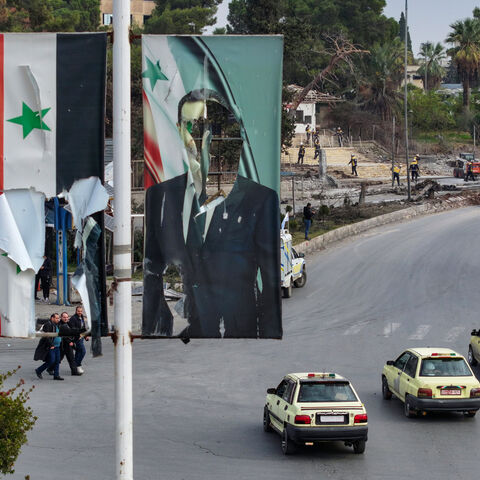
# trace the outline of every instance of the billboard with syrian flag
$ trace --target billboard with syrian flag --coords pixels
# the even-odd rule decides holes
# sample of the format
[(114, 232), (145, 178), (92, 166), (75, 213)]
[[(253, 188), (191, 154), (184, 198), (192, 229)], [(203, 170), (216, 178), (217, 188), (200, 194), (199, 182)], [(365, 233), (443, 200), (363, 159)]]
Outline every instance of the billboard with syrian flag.
[[(34, 306), (34, 278), (43, 263), (45, 238), (44, 200), (69, 192), (75, 184), (77, 204), (88, 204), (91, 190), (76, 182), (93, 177), (103, 181), (106, 56), (107, 33), (64, 34), (60, 33), (0, 33), (0, 320), (0, 336), (30, 337), (35, 329)], [(106, 314), (91, 321), (105, 323), (103, 332), (106, 328)], [(102, 259), (97, 272), (103, 278), (104, 266)], [(95, 248), (102, 250), (101, 234)], [(76, 219), (78, 227), (87, 218)]]
[[(176, 336), (183, 338), (282, 338), (279, 245), (280, 128), (283, 40), (282, 36), (179, 36), (143, 35), (142, 40), (142, 66), (144, 113), (144, 144), (146, 203), (143, 314), (142, 333), (146, 336)], [(239, 150), (231, 149), (223, 156), (213, 153), (212, 145), (231, 140), (215, 118), (220, 110), (230, 129), (234, 125)], [(217, 189), (215, 177), (223, 174), (222, 161), (232, 181)], [(176, 292), (165, 288), (174, 281), (178, 287)]]

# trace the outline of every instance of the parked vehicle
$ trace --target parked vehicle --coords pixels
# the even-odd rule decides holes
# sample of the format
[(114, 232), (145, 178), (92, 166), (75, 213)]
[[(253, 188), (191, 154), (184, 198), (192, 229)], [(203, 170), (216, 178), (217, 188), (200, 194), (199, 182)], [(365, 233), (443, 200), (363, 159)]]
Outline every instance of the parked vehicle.
[(286, 228), (280, 231), (281, 249), (281, 285), (284, 298), (290, 298), (292, 294), (293, 286), (300, 288), (305, 285), (307, 278), (306, 268), (304, 254), (296, 252), (292, 245), (292, 237)]
[(480, 361), (480, 329), (478, 330), (473, 330), (471, 333), (471, 337), (468, 352), (468, 361), (471, 366), (476, 366)]
[(474, 153), (460, 153), (455, 162), (455, 166), (453, 170), (453, 174), (455, 178), (464, 178), (466, 175), (466, 166), (467, 162), (471, 162), (473, 169), (473, 174), (475, 175), (480, 174), (480, 160), (475, 160)]

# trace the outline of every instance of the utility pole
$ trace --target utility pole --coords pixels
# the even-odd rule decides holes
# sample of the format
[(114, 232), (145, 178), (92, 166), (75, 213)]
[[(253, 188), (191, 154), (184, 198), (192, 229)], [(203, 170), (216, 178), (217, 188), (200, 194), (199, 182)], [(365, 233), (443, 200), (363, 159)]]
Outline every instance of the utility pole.
[(113, 5), (114, 40), (113, 45), (113, 148), (115, 212), (114, 243), (113, 249), (114, 257), (114, 274), (116, 286), (114, 297), (114, 318), (115, 330), (113, 338), (115, 349), (114, 372), (115, 382), (115, 480), (133, 480), (133, 420), (132, 395), (131, 285), (131, 179), (130, 175), (131, 155), (131, 147), (130, 136), (131, 132), (130, 57), (129, 29), (130, 25), (130, 0), (114, 0)]
[(408, 127), (408, 101), (407, 76), (408, 54), (408, 0), (405, 0), (405, 36), (404, 40), (405, 44), (405, 61), (404, 84), (404, 104), (405, 126), (405, 148), (407, 183), (407, 197), (410, 202), (411, 198), (411, 188), (409, 172), (409, 150)]
[(394, 181), (393, 172), (394, 172), (395, 154), (395, 126), (396, 128), (395, 121), (396, 123), (395, 116), (394, 116), (392, 120), (392, 186), (393, 188)]

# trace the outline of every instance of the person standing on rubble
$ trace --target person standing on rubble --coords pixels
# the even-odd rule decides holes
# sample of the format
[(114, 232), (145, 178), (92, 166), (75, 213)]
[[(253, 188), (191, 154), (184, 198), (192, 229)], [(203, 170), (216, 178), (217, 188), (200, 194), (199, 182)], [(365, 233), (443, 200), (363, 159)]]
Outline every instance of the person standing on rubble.
[(418, 180), (419, 174), (418, 155), (416, 155), (412, 161), (410, 165), (411, 180), (416, 182)]
[(392, 169), (393, 176), (392, 179), (392, 188), (394, 185), (396, 179), (397, 181), (398, 186), (400, 186), (400, 176), (401, 166), (397, 164)]
[(473, 172), (473, 166), (471, 162), (469, 160), (466, 165), (466, 175), (464, 181), (467, 182), (470, 177), (472, 181), (475, 181), (475, 178)]
[(351, 174), (357, 176), (358, 176), (357, 170), (357, 166), (358, 162), (356, 157), (353, 153), (351, 156), (351, 159), (348, 164), (351, 164), (352, 172)]
[(305, 148), (303, 144), (304, 143), (301, 143), (299, 148), (298, 155), (298, 159), (297, 164), (301, 164), (303, 165), (305, 153)]
[(310, 143), (311, 129), (310, 124), (307, 124), (305, 131), (306, 133), (306, 141), (308, 145)]
[(314, 160), (315, 160), (320, 157), (320, 144), (318, 140), (319, 139), (315, 140), (315, 149)]

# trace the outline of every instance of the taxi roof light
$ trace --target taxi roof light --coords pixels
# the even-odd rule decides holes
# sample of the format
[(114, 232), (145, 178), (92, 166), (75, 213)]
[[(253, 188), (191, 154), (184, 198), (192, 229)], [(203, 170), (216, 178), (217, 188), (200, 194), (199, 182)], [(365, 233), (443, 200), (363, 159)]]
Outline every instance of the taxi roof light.
[(431, 357), (440, 356), (445, 357), (452, 356), (456, 356), (456, 353), (450, 353), (447, 352), (443, 353), (433, 353), (430, 355)]
[(308, 373), (307, 377), (310, 378), (316, 378), (314, 377), (321, 378), (336, 378), (336, 377), (335, 373), (316, 373), (318, 374), (312, 373)]

